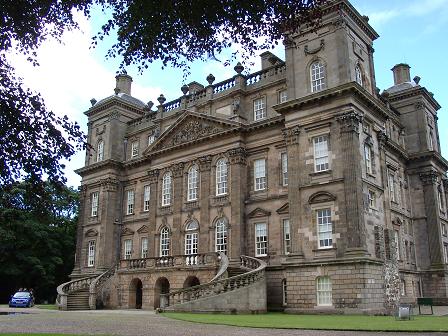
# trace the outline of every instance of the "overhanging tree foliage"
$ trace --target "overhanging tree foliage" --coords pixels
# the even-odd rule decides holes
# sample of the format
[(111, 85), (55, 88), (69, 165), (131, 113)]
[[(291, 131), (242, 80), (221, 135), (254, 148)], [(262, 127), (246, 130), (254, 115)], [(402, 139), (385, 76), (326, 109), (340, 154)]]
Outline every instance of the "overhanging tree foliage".
[(10, 294), (21, 287), (31, 288), (35, 290), (38, 300), (44, 300), (55, 301), (55, 286), (67, 280), (67, 276), (73, 268), (78, 204), (78, 194), (75, 190), (50, 183), (37, 184), (26, 181), (5, 185), (0, 190), (0, 301), (5, 302)]

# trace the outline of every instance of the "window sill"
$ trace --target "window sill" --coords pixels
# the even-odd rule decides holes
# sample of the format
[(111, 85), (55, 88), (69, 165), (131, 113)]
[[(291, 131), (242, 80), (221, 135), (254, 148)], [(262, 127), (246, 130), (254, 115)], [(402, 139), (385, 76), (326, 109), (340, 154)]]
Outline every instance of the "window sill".
[(367, 177), (376, 178), (376, 173), (372, 172), (370, 173), (366, 172), (366, 175)]
[(330, 169), (326, 170), (317, 172), (313, 172), (308, 175), (311, 175), (309, 176), (316, 177), (324, 175), (328, 175), (332, 173), (332, 170)]
[(332, 251), (336, 250), (336, 247), (332, 247), (334, 246), (330, 247), (324, 247), (311, 250), (314, 252), (327, 251)]

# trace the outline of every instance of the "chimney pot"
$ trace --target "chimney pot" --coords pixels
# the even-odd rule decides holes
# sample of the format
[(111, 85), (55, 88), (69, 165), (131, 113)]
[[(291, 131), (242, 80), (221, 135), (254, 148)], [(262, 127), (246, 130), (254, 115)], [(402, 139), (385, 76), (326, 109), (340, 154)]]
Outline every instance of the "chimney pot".
[(116, 87), (115, 91), (117, 91), (117, 88), (119, 93), (124, 93), (130, 95), (131, 95), (131, 89), (132, 81), (132, 77), (126, 74), (120, 74), (115, 77), (116, 79)]
[(402, 63), (395, 65), (391, 70), (393, 71), (394, 79), (394, 85), (398, 85), (406, 82), (410, 82), (411, 81), (410, 74), (410, 68), (409, 64)]

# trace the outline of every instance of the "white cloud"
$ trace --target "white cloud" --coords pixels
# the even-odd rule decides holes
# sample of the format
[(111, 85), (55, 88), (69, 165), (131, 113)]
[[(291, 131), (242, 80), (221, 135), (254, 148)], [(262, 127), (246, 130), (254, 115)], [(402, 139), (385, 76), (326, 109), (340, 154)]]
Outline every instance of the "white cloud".
[[(82, 113), (90, 107), (90, 98), (102, 99), (113, 94), (115, 85), (115, 73), (106, 68), (104, 64), (95, 59), (93, 52), (90, 48), (92, 32), (90, 24), (87, 18), (76, 12), (75, 17), (80, 26), (80, 30), (64, 32), (62, 44), (54, 40), (46, 40), (37, 51), (40, 66), (34, 67), (21, 55), (14, 55), (9, 57), (12, 64), (15, 68), (18, 76), (22, 77), (26, 86), (41, 93), (49, 110), (53, 110), (58, 116), (66, 115), (73, 121), (77, 121), (85, 132), (86, 131), (87, 117)], [(79, 153), (72, 158), (71, 162), (67, 163), (66, 174), (69, 185), (76, 186), (80, 184), (80, 177), (72, 171), (84, 165), (84, 153)], [(154, 100), (161, 92), (160, 88), (152, 87), (144, 87), (135, 83), (137, 78), (134, 78), (132, 94), (143, 101)]]

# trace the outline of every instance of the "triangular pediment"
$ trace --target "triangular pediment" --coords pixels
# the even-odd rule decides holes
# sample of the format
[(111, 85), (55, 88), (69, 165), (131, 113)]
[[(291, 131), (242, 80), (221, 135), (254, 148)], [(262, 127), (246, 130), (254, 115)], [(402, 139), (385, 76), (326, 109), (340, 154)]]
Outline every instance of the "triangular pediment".
[(134, 233), (134, 231), (128, 228), (123, 228), (121, 232), (121, 235), (124, 236), (133, 235)]
[(149, 231), (149, 230), (148, 226), (144, 225), (142, 226), (136, 231), (140, 234), (144, 233), (148, 233)]
[(271, 215), (271, 212), (268, 211), (261, 208), (257, 208), (253, 210), (253, 211), (248, 214), (248, 218), (255, 218), (262, 217), (266, 217)]
[(144, 151), (144, 155), (150, 156), (170, 150), (186, 146), (203, 141), (207, 141), (212, 138), (218, 136), (238, 130), (242, 125), (236, 122), (231, 121), (195, 112), (188, 111), (183, 114), (170, 128), (163, 132), (159, 138), (150, 146)]
[(285, 203), (285, 204), (275, 211), (279, 214), (288, 214), (289, 212), (289, 203)]
[(90, 230), (86, 231), (85, 236), (88, 237), (94, 237), (98, 235), (98, 231), (97, 230), (92, 228), (93, 229), (88, 229)]

